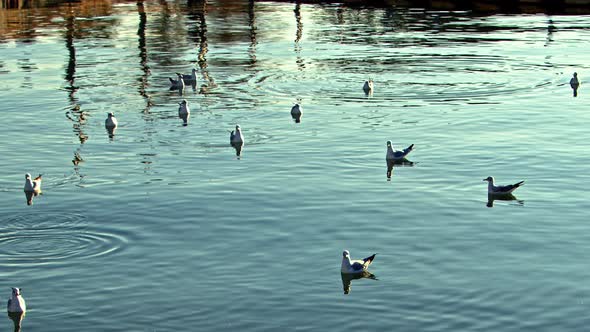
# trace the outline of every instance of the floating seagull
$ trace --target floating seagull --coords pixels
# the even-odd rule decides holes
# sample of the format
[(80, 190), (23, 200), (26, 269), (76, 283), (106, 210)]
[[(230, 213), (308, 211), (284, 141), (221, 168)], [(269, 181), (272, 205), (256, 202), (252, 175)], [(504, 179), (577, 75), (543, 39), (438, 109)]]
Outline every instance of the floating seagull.
[(361, 273), (365, 272), (374, 259), (376, 254), (374, 254), (362, 260), (351, 260), (350, 255), (348, 250), (343, 250), (343, 256), (341, 268), (341, 273), (348, 274), (352, 274)]
[[(182, 76), (182, 78), (185, 83), (189, 83), (196, 82), (197, 80), (197, 71), (194, 67), (191, 72), (191, 74), (181, 74)], [(178, 76), (178, 73), (177, 74)]]
[(494, 178), (490, 176), (482, 180), (488, 182), (488, 194), (491, 195), (505, 195), (510, 194), (516, 189), (522, 185), (523, 185), (524, 181), (521, 181), (517, 183), (509, 185), (503, 186), (496, 186), (494, 183)]
[(25, 313), (26, 311), (26, 306), (25, 301), (21, 294), (21, 290), (20, 288), (12, 287), (12, 295), (10, 299), (8, 301), (7, 307), (7, 311), (10, 313)]
[(32, 192), (39, 193), (41, 190), (41, 186), (42, 176), (40, 173), (38, 177), (34, 178), (36, 179), (31, 180), (31, 176), (28, 172), (25, 176), (26, 181), (25, 179), (24, 191), (27, 192)]
[(188, 120), (190, 116), (190, 110), (188, 106), (188, 103), (186, 99), (184, 99), (178, 104), (180, 105), (178, 111), (179, 118), (181, 118), (184, 122), (185, 127), (188, 123)]
[(171, 85), (171, 89), (176, 89), (183, 90), (185, 87), (185, 83), (184, 81), (181, 73), (176, 73), (177, 77), (177, 79), (175, 80), (169, 77), (169, 78)]
[(400, 161), (404, 160), (409, 153), (413, 150), (414, 144), (411, 145), (405, 149), (400, 151), (393, 148), (392, 145), (391, 141), (387, 141), (387, 147), (386, 160), (389, 160)]
[(302, 108), (300, 104), (295, 104), (291, 109), (291, 115), (293, 119), (294, 119), (296, 123), (300, 123), (300, 121), (302, 114)]
[(374, 80), (370, 79), (364, 82), (363, 89), (366, 94), (370, 94), (368, 93), (373, 92), (374, 86), (373, 81)]
[(573, 96), (576, 97), (577, 97), (577, 91), (579, 87), (580, 84), (578, 78), (577, 79), (577, 74), (578, 73), (574, 72), (573, 76), (570, 81), (570, 85), (573, 90)]
[(243, 133), (242, 135), (241, 129), (239, 125), (236, 125), (235, 130), (230, 133), (230, 143), (242, 143), (244, 142)]
[(107, 119), (105, 121), (105, 127), (108, 128), (114, 128), (118, 126), (118, 122), (116, 118), (115, 117), (113, 112), (109, 112), (108, 115)]

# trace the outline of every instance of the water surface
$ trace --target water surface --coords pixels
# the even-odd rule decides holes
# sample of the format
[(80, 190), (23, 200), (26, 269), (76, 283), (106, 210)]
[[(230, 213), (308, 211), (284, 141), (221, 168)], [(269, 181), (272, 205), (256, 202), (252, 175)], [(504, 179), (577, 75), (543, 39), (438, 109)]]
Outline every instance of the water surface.
[[(182, 330), (255, 331), (298, 330), (535, 331), (580, 330), (587, 326), (590, 228), (587, 224), (588, 196), (583, 184), (589, 182), (588, 116), (585, 90), (590, 18), (586, 16), (500, 15), (477, 16), (467, 12), (444, 12), (415, 9), (346, 8), (341, 6), (239, 1), (179, 2), (84, 2), (28, 9), (0, 10), (0, 99), (2, 103), (0, 178), (0, 274), (7, 298), (11, 286), (22, 287), (29, 308), (21, 331), (163, 331)], [(356, 259), (378, 252), (371, 271), (377, 279), (342, 280), (339, 269), (343, 248)], [(414, 143), (412, 165), (394, 166), (390, 180), (384, 158), (387, 139), (400, 149)], [(493, 175), (501, 185), (526, 180), (512, 200), (488, 200), (484, 178)], [(198, 86), (180, 93), (169, 88), (168, 76), (198, 68)], [(22, 188), (25, 173), (43, 174), (43, 192), (28, 206)], [(239, 158), (227, 139), (236, 123), (243, 128), (246, 141)], [(178, 101), (187, 99), (192, 111), (188, 127), (177, 117)], [(112, 138), (103, 127), (107, 112), (114, 112), (120, 123)], [(294, 122), (288, 112), (296, 101), (304, 108), (300, 124)], [(574, 71), (583, 82), (576, 99), (568, 83)], [(361, 87), (367, 78), (375, 79), (375, 93), (366, 96)], [(4, 320), (5, 330), (12, 328), (12, 321)]]

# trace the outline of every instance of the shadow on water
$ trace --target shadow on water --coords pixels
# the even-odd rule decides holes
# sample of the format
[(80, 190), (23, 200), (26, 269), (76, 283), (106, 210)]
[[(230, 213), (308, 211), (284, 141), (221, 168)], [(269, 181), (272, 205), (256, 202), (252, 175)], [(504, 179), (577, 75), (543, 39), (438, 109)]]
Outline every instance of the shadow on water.
[(412, 167), (416, 164), (415, 163), (407, 159), (397, 160), (386, 159), (387, 171), (387, 181), (391, 181), (391, 176), (392, 178), (394, 166), (401, 167)]
[(8, 317), (13, 321), (14, 327), (14, 332), (20, 332), (21, 330), (22, 320), (24, 319), (25, 315), (25, 313), (19, 312), (8, 312)]
[(239, 159), (241, 158), (241, 154), (244, 143), (243, 142), (237, 143), (233, 143), (232, 141), (231, 145), (235, 150), (237, 158)]
[(504, 201), (514, 201), (520, 206), (524, 205), (524, 201), (522, 200), (517, 199), (514, 195), (510, 194), (495, 195), (489, 194), (488, 195), (488, 200), (486, 204), (486, 206), (490, 208), (494, 206), (494, 202), (495, 200)]
[(347, 274), (341, 273), (341, 276), (344, 294), (349, 294), (351, 291), (351, 284), (352, 280), (363, 279), (365, 278), (374, 280), (378, 280), (375, 275), (367, 271), (362, 272), (364, 273), (356, 274)]

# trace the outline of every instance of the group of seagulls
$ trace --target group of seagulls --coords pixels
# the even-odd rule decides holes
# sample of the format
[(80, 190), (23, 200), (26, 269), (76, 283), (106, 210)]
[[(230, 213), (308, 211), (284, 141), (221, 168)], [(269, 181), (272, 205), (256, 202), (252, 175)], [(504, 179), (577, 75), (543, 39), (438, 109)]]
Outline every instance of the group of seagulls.
[[(344, 250), (341, 265), (341, 273), (343, 277), (344, 289), (346, 295), (350, 290), (350, 280), (363, 277), (374, 278), (374, 276), (368, 272), (368, 268), (375, 259), (376, 253), (370, 256), (359, 260), (352, 260), (348, 250)], [(488, 182), (488, 196), (501, 197), (508, 195), (524, 184), (524, 180), (519, 182), (507, 185), (496, 185), (493, 177), (489, 176), (482, 180)], [(407, 161), (406, 157), (414, 150), (414, 143), (402, 150), (396, 150), (393, 146), (391, 141), (386, 141), (386, 160), (393, 163)], [(12, 297), (8, 301), (8, 314), (24, 314), (26, 311), (26, 306), (24, 298), (22, 297), (20, 288), (12, 287)], [(189, 76), (177, 72), (177, 80), (170, 78), (171, 88), (180, 89), (184, 89), (186, 82), (190, 82), (194, 87), (197, 80), (196, 71), (194, 68)], [(42, 174), (32, 180), (31, 175), (27, 173), (25, 177), (25, 182), (24, 189), (25, 193), (38, 195), (41, 191)], [(238, 155), (244, 142), (244, 137), (240, 126), (236, 125), (235, 130), (230, 132), (230, 144), (235, 147)], [(183, 99), (179, 104), (178, 114), (186, 127), (190, 115), (190, 111), (187, 100)], [(109, 112), (105, 121), (105, 126), (111, 135), (119, 124), (113, 113)], [(291, 115), (296, 122), (299, 123), (302, 115), (302, 106), (297, 102), (291, 109)], [(374, 87), (374, 83), (372, 78), (364, 82), (363, 91), (367, 94), (372, 94)], [(574, 98), (580, 85), (576, 72), (570, 81), (570, 85), (574, 91)]]

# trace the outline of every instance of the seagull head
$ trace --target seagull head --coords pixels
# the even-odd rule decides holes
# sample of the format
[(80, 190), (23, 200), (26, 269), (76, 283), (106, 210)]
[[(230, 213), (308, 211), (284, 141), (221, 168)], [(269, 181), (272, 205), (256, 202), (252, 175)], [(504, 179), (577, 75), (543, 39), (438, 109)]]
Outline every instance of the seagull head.
[(238, 130), (240, 130), (240, 126), (238, 125), (236, 125), (235, 129)]
[(388, 140), (387, 142), (387, 146), (390, 147), (392, 146), (392, 142)]
[(577, 77), (577, 72), (574, 72), (573, 75), (575, 77)]
[(482, 180), (485, 181), (490, 182), (494, 182), (494, 178), (490, 176)]
[(343, 253), (343, 257), (349, 257), (349, 255), (350, 255), (348, 250), (344, 250)]
[(185, 105), (187, 104), (187, 100), (185, 99), (184, 99), (178, 104)]
[(15, 296), (20, 296), (21, 294), (21, 290), (20, 288), (12, 287), (12, 295)]
[(108, 115), (109, 119), (110, 118), (114, 117), (114, 113), (113, 112), (109, 112)]
[(32, 176), (28, 173), (26, 173), (25, 177), (26, 179), (30, 179), (31, 177)]

